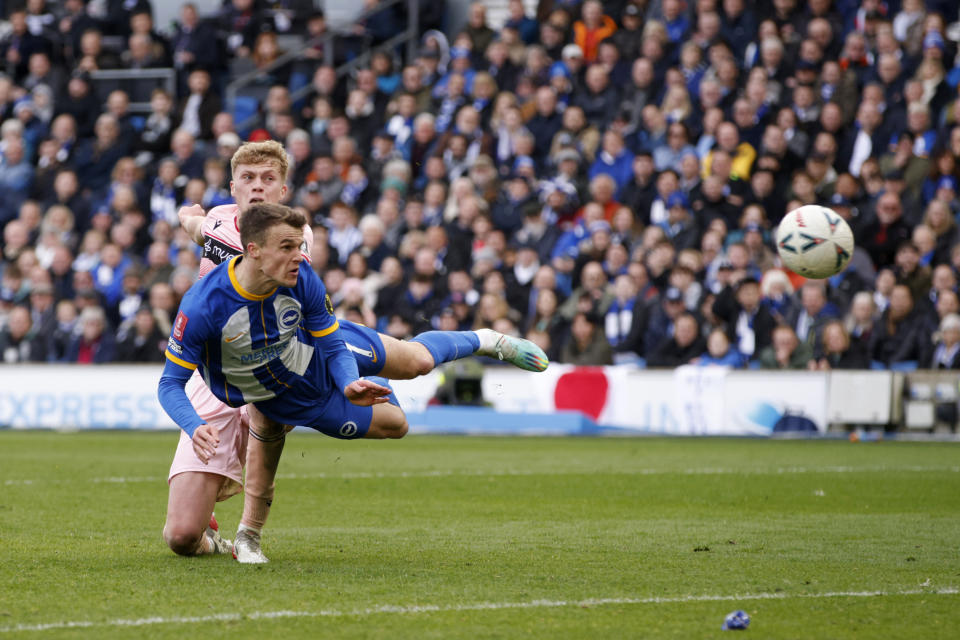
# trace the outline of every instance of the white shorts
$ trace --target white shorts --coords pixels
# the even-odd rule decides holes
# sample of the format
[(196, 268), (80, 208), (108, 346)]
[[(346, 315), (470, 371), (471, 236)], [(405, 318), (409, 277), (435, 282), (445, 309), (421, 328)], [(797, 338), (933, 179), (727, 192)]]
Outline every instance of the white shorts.
[(186, 393), (192, 405), (202, 419), (218, 430), (220, 441), (213, 456), (206, 465), (194, 453), (192, 440), (181, 429), (179, 442), (168, 476), (168, 482), (176, 475), (186, 472), (201, 472), (223, 476), (224, 481), (216, 500), (222, 501), (242, 491), (242, 471), (245, 461), (249, 422), (246, 407), (236, 408), (224, 404), (209, 390), (197, 370), (186, 385)]

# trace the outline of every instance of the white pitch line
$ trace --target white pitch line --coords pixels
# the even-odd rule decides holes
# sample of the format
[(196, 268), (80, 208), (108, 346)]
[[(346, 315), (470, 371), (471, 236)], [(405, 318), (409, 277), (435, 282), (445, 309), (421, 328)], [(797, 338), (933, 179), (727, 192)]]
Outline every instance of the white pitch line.
[(316, 611), (290, 611), (286, 610), (243, 613), (226, 613), (187, 617), (154, 617), (134, 619), (118, 619), (102, 621), (70, 621), (36, 624), (24, 624), (0, 628), (0, 633), (10, 633), (75, 628), (114, 627), (137, 627), (157, 625), (253, 620), (268, 620), (285, 618), (344, 617), (364, 617), (382, 614), (396, 614), (407, 615), (427, 613), (548, 608), (583, 607), (618, 605), (672, 604), (697, 602), (805, 599), (858, 598), (922, 595), (957, 595), (960, 590), (951, 587), (940, 589), (889, 591), (859, 591), (790, 594), (784, 593), (765, 593), (730, 595), (690, 595), (686, 596), (633, 598), (629, 597), (607, 598), (595, 598), (579, 600), (537, 600), (522, 602), (484, 602), (454, 605), (383, 605), (362, 609), (348, 610), (324, 609)]
[[(865, 466), (785, 467), (753, 469), (727, 468), (652, 469), (614, 470), (579, 469), (557, 470), (534, 470), (512, 469), (463, 471), (443, 470), (392, 472), (298, 473), (277, 474), (279, 480), (368, 479), (390, 479), (448, 477), (505, 477), (554, 476), (588, 474), (599, 475), (777, 475), (825, 473), (834, 474), (859, 473), (920, 472), (960, 473), (960, 466), (931, 466), (913, 465), (909, 466)], [(133, 477), (111, 476), (90, 478), (88, 482), (95, 484), (125, 484), (161, 482), (166, 478), (161, 476), (139, 476)], [(2, 482), (6, 486), (26, 486), (38, 484), (48, 484), (45, 480), (9, 479)]]

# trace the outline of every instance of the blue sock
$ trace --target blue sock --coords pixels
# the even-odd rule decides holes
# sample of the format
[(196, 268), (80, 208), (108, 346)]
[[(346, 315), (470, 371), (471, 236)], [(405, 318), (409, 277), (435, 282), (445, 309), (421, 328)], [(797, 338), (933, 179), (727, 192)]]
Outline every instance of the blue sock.
[(446, 362), (466, 357), (473, 354), (480, 346), (479, 338), (474, 331), (429, 331), (418, 335), (410, 341), (424, 345), (432, 356), (436, 366)]

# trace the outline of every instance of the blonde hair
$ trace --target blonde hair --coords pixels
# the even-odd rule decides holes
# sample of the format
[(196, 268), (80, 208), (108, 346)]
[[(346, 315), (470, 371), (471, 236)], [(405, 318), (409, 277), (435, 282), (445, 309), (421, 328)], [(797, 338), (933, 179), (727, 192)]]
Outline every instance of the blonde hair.
[(275, 162), (281, 175), (282, 182), (286, 182), (289, 165), (288, 157), (283, 147), (279, 142), (271, 140), (256, 142), (247, 142), (242, 144), (233, 155), (230, 162), (232, 174), (236, 174), (236, 170), (239, 165), (257, 165)]

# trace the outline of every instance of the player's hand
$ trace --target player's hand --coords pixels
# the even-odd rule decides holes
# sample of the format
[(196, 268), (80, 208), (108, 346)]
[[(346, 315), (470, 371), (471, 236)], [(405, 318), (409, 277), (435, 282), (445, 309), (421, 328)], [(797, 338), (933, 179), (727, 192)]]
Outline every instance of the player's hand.
[(389, 388), (364, 379), (358, 379), (345, 387), (344, 393), (350, 402), (356, 405), (363, 406), (370, 406), (383, 403), (388, 402), (388, 397), (391, 392)]
[(178, 215), (181, 225), (183, 225), (185, 220), (192, 217), (201, 217), (205, 216), (205, 212), (202, 206), (198, 204), (180, 207), (178, 211)]
[(215, 453), (216, 448), (219, 443), (219, 436), (217, 430), (208, 424), (201, 424), (195, 431), (192, 438), (193, 448), (196, 455), (206, 465)]

